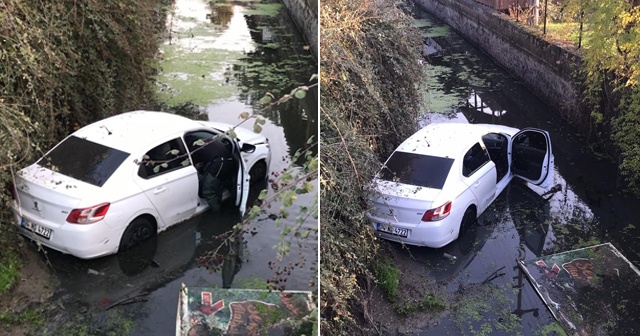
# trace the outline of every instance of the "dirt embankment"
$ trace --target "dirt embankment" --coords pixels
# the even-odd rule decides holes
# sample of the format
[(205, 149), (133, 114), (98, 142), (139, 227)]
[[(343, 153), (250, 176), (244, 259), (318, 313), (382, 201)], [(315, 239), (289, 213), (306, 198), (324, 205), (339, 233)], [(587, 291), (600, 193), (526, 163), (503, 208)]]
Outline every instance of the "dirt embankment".
[[(401, 273), (398, 285), (398, 292), (396, 298), (392, 300), (378, 287), (374, 287), (368, 300), (369, 314), (368, 318), (378, 334), (387, 335), (408, 335), (425, 330), (432, 326), (437, 325), (444, 314), (448, 314), (448, 309), (455, 300), (455, 295), (447, 292), (445, 284), (438, 283), (432, 275), (433, 267), (425, 263), (419, 263), (398, 254), (398, 248), (383, 242), (384, 249), (380, 252), (391, 256), (392, 263)], [(413, 310), (409, 313), (401, 313), (397, 310), (416, 304), (429, 294), (435, 299), (444, 304), (445, 309), (430, 308)]]
[[(27, 249), (23, 249), (22, 258), (21, 278), (13, 288), (0, 296), (0, 312), (4, 312), (12, 315), (14, 319), (18, 319), (28, 313), (38, 315), (42, 312), (42, 305), (53, 295), (55, 288), (57, 288), (56, 280), (45, 261), (35, 252), (31, 248)], [(10, 326), (3, 326), (0, 330), (0, 336), (16, 336), (27, 335), (34, 327), (33, 322), (23, 317), (22, 321), (18, 321)]]

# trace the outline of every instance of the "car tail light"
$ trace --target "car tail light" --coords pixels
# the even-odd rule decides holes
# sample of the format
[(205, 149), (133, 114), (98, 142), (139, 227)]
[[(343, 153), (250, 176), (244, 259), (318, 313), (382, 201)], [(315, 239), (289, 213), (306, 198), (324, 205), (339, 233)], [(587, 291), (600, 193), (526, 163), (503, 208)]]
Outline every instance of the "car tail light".
[(105, 217), (108, 210), (110, 206), (110, 203), (103, 203), (90, 207), (78, 209), (73, 209), (69, 214), (66, 221), (73, 224), (88, 224), (96, 222), (101, 220)]
[(452, 201), (449, 201), (444, 204), (443, 205), (433, 209), (427, 210), (424, 214), (422, 218), (422, 221), (438, 221), (443, 219), (447, 217), (450, 213), (452, 205)]

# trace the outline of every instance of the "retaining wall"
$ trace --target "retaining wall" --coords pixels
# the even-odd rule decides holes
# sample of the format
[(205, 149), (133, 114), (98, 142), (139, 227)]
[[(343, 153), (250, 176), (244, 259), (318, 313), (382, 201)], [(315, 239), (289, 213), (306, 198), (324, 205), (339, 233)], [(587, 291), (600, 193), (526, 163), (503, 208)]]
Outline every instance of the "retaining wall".
[(318, 0), (282, 0), (291, 14), (296, 24), (303, 34), (315, 56), (318, 60), (318, 23), (319, 13), (318, 11), (319, 7)]

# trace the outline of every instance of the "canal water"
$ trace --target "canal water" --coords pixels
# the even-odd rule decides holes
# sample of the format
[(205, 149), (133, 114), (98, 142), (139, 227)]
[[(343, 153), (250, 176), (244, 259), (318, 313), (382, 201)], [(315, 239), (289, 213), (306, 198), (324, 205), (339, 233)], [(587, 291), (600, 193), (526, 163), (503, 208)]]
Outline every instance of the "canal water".
[[(420, 118), (420, 125), (436, 122), (491, 123), (520, 128), (533, 127), (547, 130), (551, 135), (555, 164), (554, 178), (558, 190), (554, 192), (514, 181), (479, 219), (478, 225), (452, 244), (440, 249), (392, 246), (396, 261), (403, 272), (402, 286), (411, 287), (416, 299), (425, 294), (415, 290), (416, 282), (435, 278), (435, 283), (429, 290), (441, 289), (439, 296), (448, 298), (450, 309), (435, 320), (423, 319), (417, 314), (399, 322), (380, 317), (382, 326), (402, 325), (396, 331), (424, 335), (554, 335), (560, 328), (516, 264), (516, 259), (528, 260), (541, 256), (611, 241), (633, 264), (640, 264), (640, 249), (637, 244), (640, 224), (639, 199), (623, 193), (617, 186), (616, 167), (611, 161), (568, 123), (487, 55), (463, 38), (450, 27), (419, 8), (413, 7), (414, 23), (425, 39), (430, 37), (441, 47), (440, 51), (425, 57), (424, 65), (428, 75), (425, 92), (428, 109)], [(608, 302), (608, 297), (594, 299), (593, 306)]]
[[(179, 285), (197, 286), (265, 289), (270, 278), (288, 290), (317, 291), (318, 253), (317, 220), (310, 215), (302, 225), (302, 232), (311, 231), (308, 238), (280, 237), (284, 226), (295, 226), (302, 207), (315, 208), (314, 188), (312, 193), (300, 194), (287, 210), (289, 215), (278, 228), (274, 220), (283, 202), (276, 202), (252, 223), (242, 239), (221, 247), (222, 252), (234, 251), (236, 257), (212, 263), (210, 270), (202, 266), (200, 260), (223, 243), (216, 236), (229, 230), (242, 219), (231, 212), (213, 215), (208, 212), (159, 234), (156, 238), (127, 253), (86, 261), (48, 250), (47, 257), (61, 285), (50, 302), (56, 309), (49, 313), (43, 333), (73, 335), (98, 334), (131, 335), (175, 335)], [(277, 98), (302, 85), (313, 86), (316, 80), (311, 78), (317, 71), (317, 63), (284, 6), (278, 2), (212, 0), (177, 0), (169, 16), (167, 40), (160, 48), (161, 71), (158, 75), (158, 97), (164, 106), (192, 117), (238, 124), (243, 112), (266, 119), (261, 132), (269, 139), (272, 157), (269, 175), (271, 179), (286, 169), (298, 167), (303, 161), (291, 162), (294, 152), (307, 150), (316, 153), (318, 101), (317, 88), (312, 87), (303, 99), (295, 99), (264, 109), (259, 101), (268, 92)], [(249, 204), (255, 202), (261, 189), (267, 187), (269, 197), (274, 195), (273, 183), (266, 183), (251, 189)], [(283, 239), (290, 243), (290, 253), (279, 261), (275, 246)], [(242, 125), (251, 129), (255, 123), (252, 119)], [(317, 180), (312, 180), (313, 187), (317, 189)]]

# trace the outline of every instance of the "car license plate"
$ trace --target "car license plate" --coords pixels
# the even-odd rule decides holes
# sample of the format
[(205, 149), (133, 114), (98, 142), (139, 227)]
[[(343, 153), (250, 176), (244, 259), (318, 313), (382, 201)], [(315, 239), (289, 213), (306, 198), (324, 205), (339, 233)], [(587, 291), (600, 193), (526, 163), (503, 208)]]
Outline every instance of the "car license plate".
[(377, 230), (383, 232), (407, 238), (409, 231), (409, 229), (395, 227), (391, 225), (379, 223), (377, 223)]
[(29, 221), (22, 218), (21, 222), (21, 226), (28, 230), (33, 232), (47, 239), (50, 239), (52, 230), (33, 223)]

